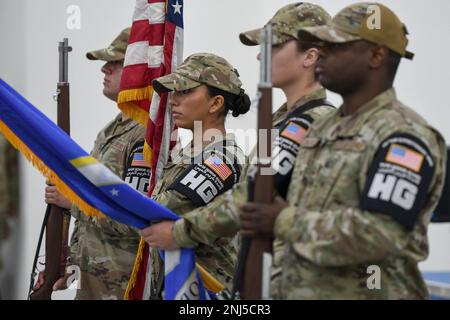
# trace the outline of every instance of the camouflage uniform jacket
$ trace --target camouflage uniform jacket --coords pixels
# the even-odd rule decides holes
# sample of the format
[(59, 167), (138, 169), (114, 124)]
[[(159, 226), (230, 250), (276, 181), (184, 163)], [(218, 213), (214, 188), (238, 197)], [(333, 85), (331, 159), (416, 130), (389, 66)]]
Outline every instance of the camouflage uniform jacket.
[[(424, 260), (428, 253), (427, 226), (442, 191), (446, 157), (445, 143), (440, 134), (432, 128), (417, 114), (397, 101), (394, 89), (389, 89), (365, 104), (354, 114), (345, 117), (339, 110), (315, 122), (303, 142), (296, 162), (288, 196), (289, 207), (282, 210), (275, 223), (275, 237), (284, 242), (283, 257), (280, 267), (282, 271), (279, 279), (272, 284), (272, 297), (276, 299), (419, 299), (427, 297), (427, 290), (418, 268), (418, 262)], [(371, 278), (373, 268), (381, 270), (379, 279)]]
[[(177, 242), (183, 246), (192, 246), (198, 243), (213, 243), (217, 237), (224, 236), (233, 236), (240, 230), (239, 206), (247, 201), (248, 195), (248, 184), (245, 178), (243, 181), (233, 187), (233, 189), (218, 197), (214, 202), (207, 206), (188, 213), (175, 223), (174, 230), (181, 229), (190, 231), (182, 237), (178, 237)], [(320, 89), (308, 95), (303, 97), (296, 102), (291, 112), (299, 109), (310, 101), (320, 99), (325, 99), (326, 93), (324, 89)], [(319, 106), (312, 109), (308, 110), (303, 114), (311, 123), (320, 117), (328, 113), (333, 109), (328, 106)], [(285, 103), (273, 114), (273, 124), (276, 129), (284, 122), (289, 122), (289, 114)], [(251, 154), (255, 154), (254, 150)]]
[[(210, 243), (200, 243), (184, 245), (181, 240), (185, 238), (191, 231), (187, 228), (173, 227), (172, 234), (179, 247), (195, 248), (197, 262), (202, 266), (214, 277), (225, 286), (230, 287), (236, 259), (236, 248), (232, 238), (220, 237), (215, 237), (214, 241)], [(191, 211), (198, 207), (189, 197), (170, 187), (174, 182), (179, 179), (183, 172), (187, 172), (192, 162), (191, 154), (195, 157), (196, 153), (189, 145), (183, 149), (174, 150), (171, 162), (167, 164), (164, 170), (162, 179), (158, 181), (152, 193), (152, 199), (163, 205), (182, 217), (186, 213)], [(228, 158), (236, 158), (238, 161), (235, 165), (243, 172), (246, 161), (244, 154), (236, 144), (233, 135), (227, 134), (225, 137)], [(160, 272), (161, 260), (157, 249), (150, 248), (150, 261), (152, 265), (152, 287), (155, 287)], [(205, 146), (204, 150), (208, 150), (210, 145)], [(209, 203), (214, 203), (216, 198)], [(214, 145), (221, 142), (218, 140)], [(242, 178), (241, 174), (238, 178)]]
[[(0, 136), (0, 241), (7, 238), (9, 234), (9, 231), (7, 218), (15, 215), (17, 209), (18, 199), (18, 160), (16, 151), (3, 136)], [(0, 256), (0, 269), (2, 264), (1, 255)]]
[[(117, 222), (107, 217), (103, 218), (85, 216), (77, 207), (73, 206), (71, 210), (72, 216), (76, 219), (71, 241), (69, 265), (77, 265), (80, 269), (80, 287), (77, 291), (76, 299), (96, 299), (122, 299), (125, 290), (131, 273), (140, 238), (139, 234), (133, 229), (123, 224)], [(145, 133), (145, 129), (130, 119), (123, 120), (120, 113), (115, 119), (99, 132), (91, 154), (121, 178), (123, 179), (127, 160), (135, 144), (143, 144)]]

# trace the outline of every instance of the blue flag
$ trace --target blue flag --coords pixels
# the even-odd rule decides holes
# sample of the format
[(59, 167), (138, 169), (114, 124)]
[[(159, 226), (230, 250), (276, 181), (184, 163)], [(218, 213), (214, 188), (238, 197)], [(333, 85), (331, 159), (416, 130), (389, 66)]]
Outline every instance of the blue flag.
[[(93, 216), (101, 216), (106, 215), (122, 223), (141, 229), (147, 227), (151, 221), (170, 220), (180, 219), (176, 214), (132, 188), (80, 147), (61, 129), (0, 78), (0, 132), (35, 166), (56, 185), (58, 190), (73, 202), (86, 214)], [(186, 285), (194, 280), (198, 284), (199, 298), (206, 298), (201, 280), (195, 265), (195, 255), (193, 249), (180, 249), (166, 254), (178, 256), (170, 261), (178, 261), (166, 267), (165, 298), (170, 299), (183, 298)]]

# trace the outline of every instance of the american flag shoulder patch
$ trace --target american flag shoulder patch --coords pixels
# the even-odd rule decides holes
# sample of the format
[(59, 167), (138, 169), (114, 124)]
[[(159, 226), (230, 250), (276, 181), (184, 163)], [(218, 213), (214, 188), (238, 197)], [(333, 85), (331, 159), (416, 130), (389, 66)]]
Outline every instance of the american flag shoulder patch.
[(150, 167), (150, 164), (145, 161), (144, 158), (143, 153), (136, 153), (133, 155), (133, 159), (131, 163), (131, 166), (136, 167)]
[(208, 157), (208, 158), (204, 160), (204, 164), (208, 167), (218, 175), (222, 181), (225, 181), (232, 173), (231, 169), (228, 167), (226, 163), (224, 163), (222, 159), (215, 155), (212, 155)]
[(402, 145), (398, 144), (392, 144), (390, 147), (385, 159), (387, 161), (405, 167), (414, 171), (415, 172), (419, 172), (422, 166), (424, 159), (424, 155), (412, 149)]
[(297, 143), (297, 144), (301, 144), (304, 138), (307, 131), (307, 130), (300, 125), (296, 123), (292, 122), (290, 122), (281, 133), (281, 136), (289, 139)]

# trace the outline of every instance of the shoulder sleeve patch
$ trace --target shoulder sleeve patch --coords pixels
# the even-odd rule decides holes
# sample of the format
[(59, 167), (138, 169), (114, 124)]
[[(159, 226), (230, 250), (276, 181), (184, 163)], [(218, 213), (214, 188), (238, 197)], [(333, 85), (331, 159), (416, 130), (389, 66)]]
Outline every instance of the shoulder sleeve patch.
[(144, 140), (140, 140), (134, 144), (127, 158), (126, 166), (124, 172), (124, 178), (123, 180), (137, 190), (145, 194), (148, 194), (149, 183), (151, 172), (150, 164), (149, 164), (144, 160), (143, 155)]
[(360, 202), (361, 208), (374, 212), (388, 215), (407, 229), (412, 230), (418, 218), (420, 212), (424, 207), (428, 198), (428, 191), (435, 169), (435, 164), (428, 148), (420, 139), (410, 134), (403, 133), (399, 133), (391, 136), (382, 142), (377, 151), (368, 172), (366, 183), (364, 189)]
[(240, 171), (239, 165), (234, 161), (230, 161), (225, 157), (218, 153), (211, 153), (205, 156), (203, 160), (193, 164), (186, 168), (169, 187), (168, 190), (172, 189), (177, 191), (188, 198), (197, 206), (203, 206), (209, 203), (218, 195), (229, 189), (239, 181)]
[(284, 126), (281, 127), (279, 136), (275, 140), (273, 151), (273, 168), (275, 172), (274, 181), (274, 185), (279, 195), (285, 198), (287, 194), (287, 190), (290, 183), (293, 167), (300, 147), (313, 120), (308, 115), (302, 115), (302, 116), (289, 119)]
[(289, 122), (288, 124), (283, 130), (280, 135), (283, 137), (288, 139), (298, 144), (302, 142), (307, 130), (305, 127), (295, 122)]

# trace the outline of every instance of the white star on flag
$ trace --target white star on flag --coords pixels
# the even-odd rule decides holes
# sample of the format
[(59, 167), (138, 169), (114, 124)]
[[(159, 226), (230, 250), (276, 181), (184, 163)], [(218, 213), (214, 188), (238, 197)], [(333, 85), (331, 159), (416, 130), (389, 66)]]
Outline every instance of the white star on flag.
[(113, 197), (114, 196), (118, 196), (119, 194), (119, 190), (115, 189), (111, 189), (110, 191)]
[(174, 14), (179, 13), (181, 16), (181, 12), (182, 4), (181, 6), (178, 2), (178, 0), (177, 1), (175, 5), (171, 5), (174, 7)]

